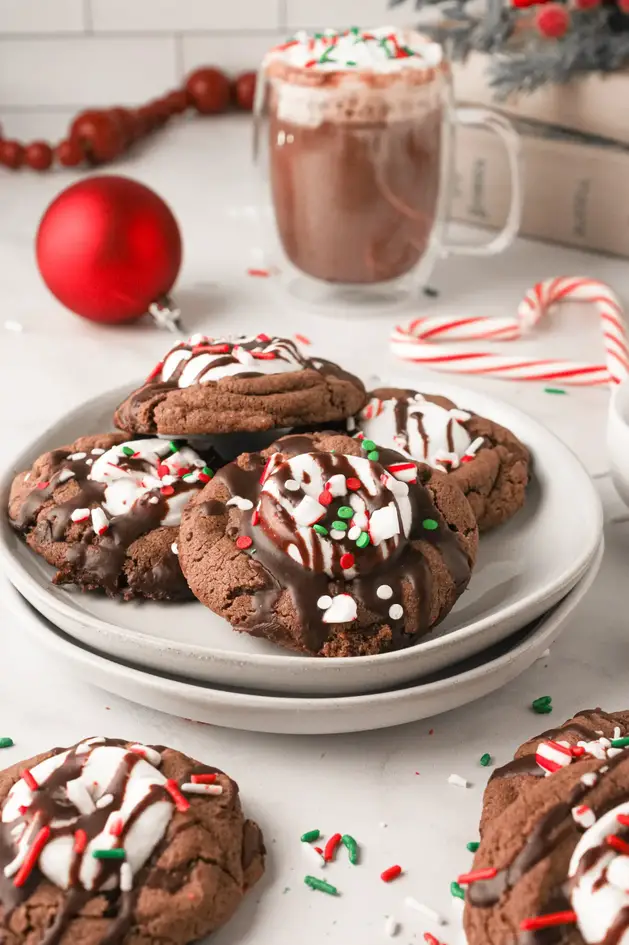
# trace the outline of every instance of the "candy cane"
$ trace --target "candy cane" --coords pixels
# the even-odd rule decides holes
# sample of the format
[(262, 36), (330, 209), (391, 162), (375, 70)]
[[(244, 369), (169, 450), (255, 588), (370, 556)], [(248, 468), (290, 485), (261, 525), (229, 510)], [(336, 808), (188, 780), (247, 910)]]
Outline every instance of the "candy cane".
[[(390, 338), (391, 350), (397, 357), (447, 372), (488, 376), (507, 380), (556, 381), (566, 385), (595, 386), (620, 383), (629, 375), (629, 355), (623, 310), (614, 292), (605, 283), (583, 277), (559, 277), (539, 283), (529, 290), (520, 304), (515, 317), (431, 317), (415, 319), (407, 328), (397, 327)], [(605, 365), (554, 359), (537, 359), (496, 354), (490, 351), (462, 350), (453, 351), (439, 342), (491, 340), (496, 341), (515, 341), (530, 332), (555, 304), (566, 300), (590, 302), (599, 314), (605, 351)]]

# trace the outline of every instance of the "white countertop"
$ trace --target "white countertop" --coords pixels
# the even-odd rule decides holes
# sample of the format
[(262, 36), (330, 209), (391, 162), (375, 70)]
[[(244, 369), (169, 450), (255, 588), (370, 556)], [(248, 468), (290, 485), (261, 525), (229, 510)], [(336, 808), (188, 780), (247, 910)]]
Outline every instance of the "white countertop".
[[(477, 762), (486, 750), (502, 764), (518, 744), (545, 724), (527, 708), (537, 695), (552, 694), (558, 723), (583, 707), (628, 708), (624, 668), (629, 662), (629, 636), (625, 630), (629, 593), (624, 566), (629, 547), (629, 516), (609, 483), (604, 443), (607, 391), (569, 389), (566, 397), (546, 394), (543, 385), (460, 379), (462, 383), (507, 399), (544, 422), (576, 451), (596, 481), (605, 502), (607, 551), (603, 567), (592, 591), (547, 659), (540, 661), (505, 690), (446, 716), (392, 730), (353, 736), (294, 738), (227, 731), (152, 712), (107, 694), (74, 677), (52, 673), (44, 655), (35, 652), (1, 602), (0, 735), (11, 735), (17, 746), (1, 753), (0, 762), (7, 765), (53, 745), (69, 744), (88, 734), (102, 734), (173, 745), (229, 772), (240, 783), (246, 810), (262, 824), (269, 847), (268, 873), (231, 924), (213, 939), (218, 944), (293, 945), (297, 935), (305, 945), (374, 942), (384, 939), (384, 915), (393, 914), (403, 925), (398, 942), (421, 941), (425, 930), (454, 945), (454, 926), (441, 928), (404, 907), (403, 898), (409, 894), (455, 921), (459, 911), (449, 896), (449, 882), (471, 862), (465, 843), (475, 838), (483, 786), (490, 771)], [(364, 376), (392, 376), (401, 369), (386, 349), (393, 316), (371, 316), (361, 321), (297, 314), (277, 296), (272, 281), (247, 277), (256, 239), (244, 208), (254, 199), (246, 119), (230, 117), (175, 126), (112, 171), (132, 175), (154, 187), (173, 206), (184, 233), (185, 263), (175, 294), (189, 331), (204, 329), (215, 334), (249, 330), (308, 335), (313, 353), (328, 356)], [(165, 351), (170, 338), (146, 324), (105, 329), (68, 314), (47, 292), (36, 271), (33, 246), (37, 223), (51, 197), (76, 178), (73, 174), (14, 175), (0, 169), (0, 272), (2, 277), (0, 344), (4, 434), (0, 443), (0, 460), (4, 463), (62, 413), (97, 392), (142, 376)], [(523, 292), (539, 279), (560, 275), (586, 275), (608, 281), (621, 296), (629, 297), (629, 263), (522, 240), (498, 260), (451, 260), (439, 266), (432, 281), (442, 294), (424, 305), (432, 314), (495, 314), (513, 312)], [(312, 827), (354, 834), (365, 850), (360, 870), (340, 862), (328, 878), (344, 890), (339, 900), (310, 892), (301, 883), (309, 865), (300, 848), (299, 835)], [(590, 309), (566, 306), (538, 333), (512, 350), (539, 356), (590, 357), (600, 346), (598, 321)], [(379, 880), (380, 871), (399, 862), (407, 875), (389, 886)], [(469, 791), (445, 784), (452, 771), (471, 780)], [(1, 327), (5, 319), (21, 322), (25, 331), (16, 334)], [(404, 323), (414, 316), (409, 312), (395, 317)]]

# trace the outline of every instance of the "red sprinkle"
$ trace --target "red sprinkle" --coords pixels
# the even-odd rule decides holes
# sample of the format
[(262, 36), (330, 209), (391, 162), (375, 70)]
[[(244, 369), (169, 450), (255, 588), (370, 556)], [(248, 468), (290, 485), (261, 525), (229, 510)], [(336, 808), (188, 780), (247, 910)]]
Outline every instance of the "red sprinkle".
[(260, 333), (256, 336), (256, 340), (262, 342), (267, 343), (271, 341), (271, 338), (265, 333)]
[(259, 522), (260, 518), (260, 514), (257, 508), (252, 513), (251, 522), (253, 526), (256, 526)]
[(236, 540), (236, 546), (240, 549), (246, 549), (252, 546), (253, 540), (248, 536), (239, 536)]
[(87, 846), (88, 842), (88, 837), (86, 831), (82, 829), (78, 829), (75, 833), (74, 838), (74, 852), (79, 855), (83, 854)]
[(123, 821), (121, 817), (116, 817), (118, 818), (113, 819), (110, 825), (109, 830), (110, 835), (116, 837), (120, 837), (123, 831), (124, 825)]
[(332, 503), (333, 497), (329, 491), (325, 490), (318, 496), (318, 501), (321, 505), (328, 506)]
[(168, 485), (161, 487), (160, 491), (162, 495), (166, 496), (170, 496), (174, 494), (175, 491), (173, 486), (171, 485)]
[(198, 476), (199, 481), (206, 483), (210, 481), (212, 477), (204, 473), (200, 472)]
[(381, 873), (381, 879), (385, 882), (389, 882), (400, 876), (402, 872), (402, 868), (398, 865), (394, 865), (389, 868)]
[(21, 805), (20, 807), (19, 805), (18, 811), (21, 816), (25, 815), (29, 809), (29, 807), (25, 805)]
[(31, 791), (35, 791), (39, 789), (39, 785), (29, 769), (24, 769), (21, 774), (21, 778), (24, 780)]
[(259, 269), (251, 268), (247, 270), (249, 276), (256, 277), (260, 277), (265, 278), (270, 276), (269, 270), (265, 269)]
[(257, 352), (253, 351), (251, 353), (254, 358), (260, 360), (275, 360), (277, 356), (275, 352), (271, 351), (272, 352)]
[(346, 481), (347, 488), (352, 491), (357, 491), (361, 486), (361, 482), (359, 478), (349, 477)]
[(341, 568), (346, 569), (351, 568), (354, 564), (354, 555), (350, 553), (346, 553), (341, 556), (340, 561)]
[(315, 852), (316, 852), (322, 856), (323, 856), (323, 849), (320, 847), (314, 847)]
[(316, 59), (312, 59), (305, 63), (305, 67), (307, 68), (311, 68), (315, 66), (317, 64), (317, 60)]
[(616, 818), (619, 823), (624, 826), (629, 826), (629, 815), (623, 814), (618, 814)]
[(341, 833), (335, 833), (326, 843), (323, 854), (324, 860), (325, 862), (329, 862), (333, 860), (335, 856), (336, 850), (341, 840)]
[(299, 342), (304, 345), (311, 345), (312, 343), (307, 337), (301, 334), (295, 334), (295, 339)]
[(429, 945), (442, 945), (437, 938), (429, 932), (425, 932), (423, 936), (425, 942)]
[(189, 810), (190, 804), (181, 792), (177, 783), (174, 779), (168, 779), (164, 786), (174, 801), (176, 809), (180, 812), (185, 812)]
[(616, 835), (609, 835), (606, 839), (607, 845), (618, 852), (625, 855), (629, 855), (629, 844)]
[(197, 345), (192, 348), (192, 354), (195, 355), (203, 353), (212, 354), (229, 354), (231, 349), (229, 344), (224, 343), (222, 344), (201, 344)]
[(458, 877), (458, 883), (462, 885), (484, 880), (489, 880), (494, 878), (498, 872), (496, 868), (487, 868), (463, 874)]
[(159, 477), (161, 478), (166, 475), (170, 475), (170, 471), (169, 467), (165, 464), (160, 463), (157, 467), (157, 472)]
[(37, 482), (36, 488), (40, 490), (42, 490), (48, 487), (50, 483), (48, 482), (50, 481), (43, 481), (38, 483)]
[(471, 455), (464, 455), (461, 459), (461, 463), (467, 463), (472, 462), (475, 458), (475, 456)]
[(568, 924), (575, 924), (577, 919), (575, 911), (567, 911), (558, 912), (522, 920), (520, 926), (520, 931), (534, 931), (546, 928)]
[(215, 782), (217, 778), (217, 774), (213, 773), (206, 774), (196, 774), (191, 776), (191, 783), (206, 784), (211, 784)]
[(585, 747), (576, 745), (571, 747), (571, 753), (574, 758), (582, 757), (585, 753)]
[(189, 474), (192, 471), (190, 467), (181, 467), (175, 471), (178, 477), (182, 477)]
[(17, 887), (22, 887), (26, 882), (37, 862), (40, 855), (50, 836), (50, 826), (44, 826), (38, 833), (28, 853), (24, 862), (15, 876), (13, 884)]
[(151, 382), (155, 377), (161, 373), (164, 365), (164, 361), (162, 359), (155, 367), (151, 372), (146, 379), (145, 383)]

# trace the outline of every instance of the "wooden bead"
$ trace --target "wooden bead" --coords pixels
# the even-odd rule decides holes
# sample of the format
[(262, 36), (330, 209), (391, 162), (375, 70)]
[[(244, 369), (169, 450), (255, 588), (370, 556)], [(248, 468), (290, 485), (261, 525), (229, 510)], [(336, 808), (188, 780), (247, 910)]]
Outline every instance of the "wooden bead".
[(59, 143), (55, 150), (55, 154), (58, 161), (63, 167), (74, 167), (81, 163), (85, 157), (84, 149), (78, 140), (67, 139)]
[(178, 90), (174, 90), (167, 94), (164, 99), (172, 114), (180, 114), (186, 111), (190, 104), (190, 100), (187, 92), (184, 88)]
[(164, 99), (157, 99), (150, 102), (148, 106), (149, 112), (152, 117), (155, 127), (160, 127), (167, 123), (171, 116), (171, 111), (168, 105)]
[(95, 163), (102, 163), (113, 160), (122, 153), (124, 146), (124, 140), (122, 130), (113, 115), (102, 111), (92, 110), (81, 113), (72, 123), (69, 137), (80, 142), (84, 148), (87, 159)]
[(112, 117), (117, 124), (121, 133), (124, 147), (128, 146), (136, 137), (136, 123), (134, 115), (132, 111), (126, 108), (117, 106), (108, 110), (108, 114)]
[(239, 75), (233, 83), (233, 97), (236, 104), (242, 110), (249, 111), (253, 110), (257, 80), (257, 76), (255, 72), (246, 72)]
[(145, 105), (136, 110), (136, 120), (140, 128), (142, 129), (141, 134), (150, 134), (157, 126), (158, 122), (156, 117), (154, 114), (150, 105)]
[(51, 167), (53, 158), (53, 152), (51, 146), (47, 143), (43, 141), (34, 141), (27, 145), (25, 151), (25, 163), (34, 170), (41, 171), (46, 171)]
[(4, 140), (0, 142), (0, 161), (7, 167), (13, 169), (17, 169), (21, 167), (24, 161), (24, 148), (19, 142), (12, 140)]
[(230, 84), (226, 75), (218, 69), (212, 68), (201, 68), (188, 75), (185, 87), (193, 105), (200, 114), (211, 114), (220, 112), (226, 109), (230, 101)]

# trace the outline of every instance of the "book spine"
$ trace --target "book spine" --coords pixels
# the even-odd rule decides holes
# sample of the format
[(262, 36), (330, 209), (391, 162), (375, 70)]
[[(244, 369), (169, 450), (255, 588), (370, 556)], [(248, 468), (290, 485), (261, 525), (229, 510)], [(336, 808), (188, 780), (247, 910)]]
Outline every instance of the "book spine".
[(606, 74), (592, 73), (563, 85), (549, 84), (529, 94), (512, 95), (504, 102), (496, 100), (488, 82), (487, 73), (490, 61), (487, 55), (473, 52), (465, 62), (454, 63), (454, 86), (457, 100), (492, 107), (511, 118), (545, 123), (569, 130), (602, 137), (624, 144), (629, 144), (629, 71)]
[[(542, 138), (522, 135), (522, 168), (525, 199), (520, 235), (577, 247), (629, 257), (629, 191), (623, 184), (629, 177), (629, 154), (616, 149)], [(451, 208), (452, 219), (489, 227), (501, 227), (506, 220), (510, 198), (509, 176), (506, 153), (496, 136), (480, 128), (462, 126), (457, 130), (456, 179)]]

